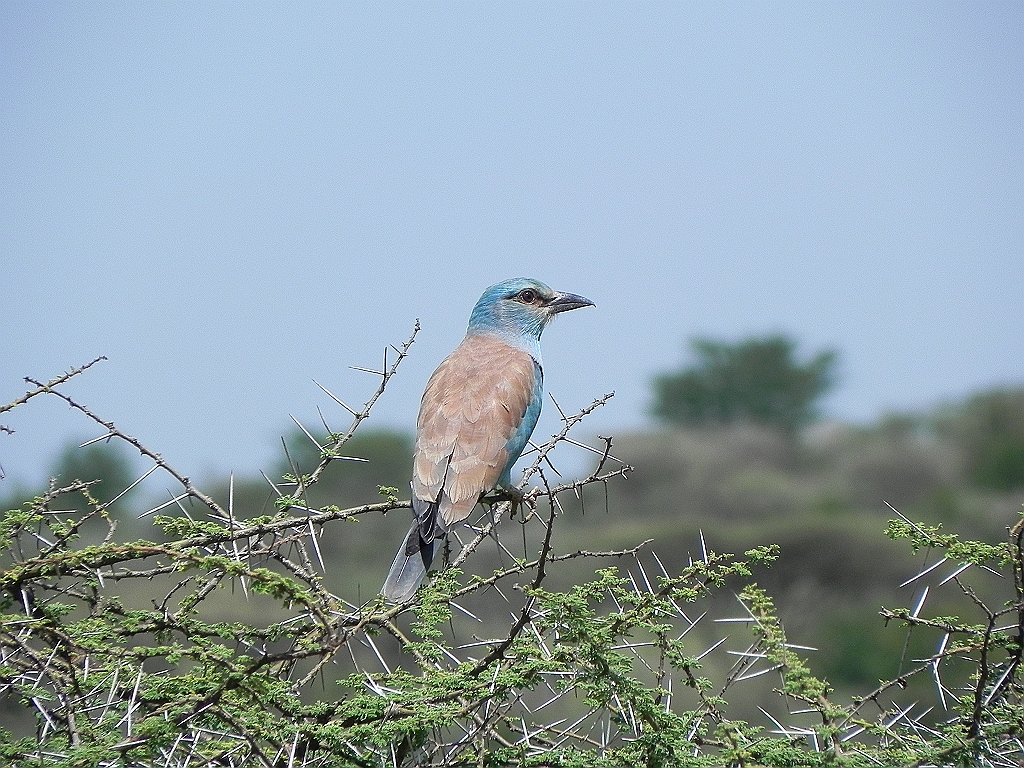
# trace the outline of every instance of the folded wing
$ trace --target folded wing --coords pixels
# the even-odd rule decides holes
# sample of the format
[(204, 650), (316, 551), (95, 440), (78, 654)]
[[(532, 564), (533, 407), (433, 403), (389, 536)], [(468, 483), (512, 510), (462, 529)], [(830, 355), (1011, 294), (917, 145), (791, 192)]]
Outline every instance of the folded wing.
[(508, 444), (518, 430), (538, 388), (539, 367), (528, 353), (510, 346), (497, 337), (469, 336), (438, 368), (428, 382), (422, 399), (418, 423), (412, 485), (413, 497), (436, 506), (434, 523), (446, 530), (469, 515), (481, 494), (495, 487), (510, 462), (518, 458), (509, 454)]

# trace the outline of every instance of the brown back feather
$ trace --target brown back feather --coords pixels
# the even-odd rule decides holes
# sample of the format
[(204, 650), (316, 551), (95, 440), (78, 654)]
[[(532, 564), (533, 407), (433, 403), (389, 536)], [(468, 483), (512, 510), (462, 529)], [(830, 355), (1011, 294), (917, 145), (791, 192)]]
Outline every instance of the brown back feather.
[(469, 516), (480, 494), (492, 489), (498, 481), (509, 457), (504, 447), (521, 423), (534, 389), (534, 361), (530, 355), (492, 336), (467, 336), (456, 350), (444, 360), (430, 378), (424, 392), (419, 413), (412, 485), (414, 495), (423, 501), (438, 501), (438, 513), (445, 529)]

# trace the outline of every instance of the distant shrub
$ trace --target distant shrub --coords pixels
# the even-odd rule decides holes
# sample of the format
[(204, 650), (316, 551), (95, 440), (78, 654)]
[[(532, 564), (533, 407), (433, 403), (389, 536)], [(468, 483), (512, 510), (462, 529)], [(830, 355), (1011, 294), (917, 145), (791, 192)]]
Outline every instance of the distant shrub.
[(1006, 492), (1024, 488), (1024, 389), (1002, 389), (974, 395), (962, 403), (944, 407), (932, 421), (937, 433), (957, 445), (964, 455), (969, 479), (979, 487), (997, 491)]

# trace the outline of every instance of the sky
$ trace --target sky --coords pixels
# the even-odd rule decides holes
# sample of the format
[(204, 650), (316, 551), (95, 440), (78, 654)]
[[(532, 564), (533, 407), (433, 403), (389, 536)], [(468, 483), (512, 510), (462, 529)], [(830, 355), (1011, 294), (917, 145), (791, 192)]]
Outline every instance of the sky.
[[(780, 332), (796, 338), (803, 357), (828, 348), (840, 353), (840, 386), (823, 404), (831, 418), (865, 424), (890, 411), (922, 410), (988, 388), (1024, 384), (1024, 5), (1015, 2), (745, 3), (365, 3), (1, 2), (0, 22), (0, 404), (24, 394), (24, 376), (46, 380), (104, 354), (108, 359), (67, 385), (66, 392), (189, 474), (251, 473), (276, 461), (292, 415), (312, 428), (321, 409), (333, 429), (348, 427), (348, 416), (313, 384), (314, 379), (354, 406), (373, 394), (375, 379), (349, 366), (378, 367), (385, 347), (405, 341), (418, 317), (423, 331), (366, 426), (412, 428), (425, 378), (462, 337), (470, 310), (485, 287), (509, 276), (530, 276), (593, 299), (597, 306), (562, 315), (544, 334), (547, 389), (570, 411), (611, 390), (617, 396), (588, 422), (591, 435), (650, 428), (650, 379), (688, 363), (688, 340), (699, 335), (728, 340)], [(8, 483), (38, 481), (66, 440), (95, 438), (102, 430), (51, 396), (0, 415), (0, 464)], [(558, 427), (549, 401), (537, 434)]]

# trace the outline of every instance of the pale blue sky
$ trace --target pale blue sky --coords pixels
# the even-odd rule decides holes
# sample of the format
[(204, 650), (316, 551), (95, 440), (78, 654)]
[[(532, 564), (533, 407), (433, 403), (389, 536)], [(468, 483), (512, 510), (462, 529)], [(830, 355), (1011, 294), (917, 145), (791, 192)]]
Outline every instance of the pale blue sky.
[[(190, 474), (252, 472), (274, 459), (290, 413), (313, 424), (320, 404), (338, 429), (348, 422), (310, 380), (357, 404), (373, 390), (369, 378), (346, 367), (375, 365), (385, 344), (404, 341), (416, 317), (424, 324), (419, 344), (370, 423), (411, 428), (424, 379), (463, 334), (470, 307), (487, 284), (524, 274), (593, 298), (598, 307), (567, 314), (546, 333), (544, 348), (549, 389), (569, 408), (614, 389), (619, 396), (590, 423), (593, 432), (623, 431), (645, 423), (651, 376), (685, 361), (686, 339), (701, 334), (730, 339), (780, 330), (796, 337), (805, 355), (832, 346), (842, 354), (842, 386), (826, 404), (836, 418), (866, 422), (886, 411), (924, 408), (986, 387), (1024, 383), (1024, 5), (1017, 3), (199, 3), (2, 3), (0, 11), (0, 403), (22, 394), (24, 374), (46, 379), (101, 354), (110, 358), (67, 390)], [(16, 435), (0, 435), (0, 461), (10, 478), (37, 478), (63, 439), (99, 432), (55, 402), (30, 404), (0, 418)], [(548, 407), (539, 428), (554, 428), (554, 409)]]

